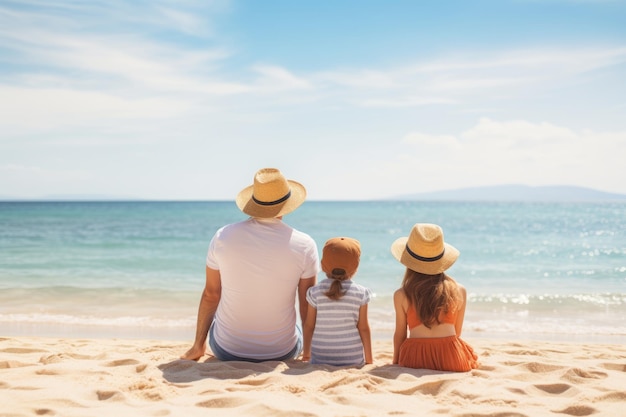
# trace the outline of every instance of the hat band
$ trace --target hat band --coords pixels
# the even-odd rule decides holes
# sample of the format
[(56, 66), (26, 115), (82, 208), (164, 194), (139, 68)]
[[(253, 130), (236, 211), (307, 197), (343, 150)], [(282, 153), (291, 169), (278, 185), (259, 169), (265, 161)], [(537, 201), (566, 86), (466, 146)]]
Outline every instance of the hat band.
[(270, 206), (279, 204), (287, 200), (291, 195), (291, 189), (285, 196), (279, 199), (274, 201), (268, 202), (261, 201), (257, 199), (256, 199), (253, 194), (252, 198), (254, 202), (260, 205), (266, 206)]
[(439, 260), (443, 257), (445, 252), (445, 247), (442, 253), (437, 256), (433, 257), (423, 257), (415, 253), (409, 248), (408, 243), (406, 246), (406, 251), (414, 258), (420, 261), (427, 262), (433, 262)]

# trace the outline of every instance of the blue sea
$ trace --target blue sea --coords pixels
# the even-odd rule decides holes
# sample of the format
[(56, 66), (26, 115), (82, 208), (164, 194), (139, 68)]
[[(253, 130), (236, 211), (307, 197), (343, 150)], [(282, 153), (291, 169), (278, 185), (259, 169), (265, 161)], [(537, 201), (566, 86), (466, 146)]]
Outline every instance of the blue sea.
[[(463, 337), (493, 337), (497, 338), (612, 343), (626, 343), (626, 203), (521, 203), (381, 201), (369, 202), (330, 202), (308, 201), (296, 211), (284, 217), (286, 223), (313, 236), (320, 250), (328, 237), (351, 236), (362, 242), (362, 257), (356, 280), (372, 289), (375, 296), (368, 310), (374, 339), (391, 339), (394, 323), (392, 295), (401, 282), (405, 268), (392, 257), (389, 248), (394, 239), (407, 235), (416, 222), (436, 223), (443, 227), (446, 241), (459, 248), (461, 255), (448, 273), (467, 288), (469, 295)], [(205, 256), (211, 236), (222, 225), (247, 218), (230, 202), (0, 202), (0, 336), (22, 335), (37, 336), (141, 338), (193, 341), (198, 303), (204, 282)]]

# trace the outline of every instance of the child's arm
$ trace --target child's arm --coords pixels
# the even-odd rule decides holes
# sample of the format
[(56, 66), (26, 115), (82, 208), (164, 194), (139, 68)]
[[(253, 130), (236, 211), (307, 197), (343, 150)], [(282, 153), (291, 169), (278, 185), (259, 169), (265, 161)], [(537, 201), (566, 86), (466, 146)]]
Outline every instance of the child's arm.
[(311, 355), (311, 350), (312, 338), (315, 327), (316, 321), (316, 309), (307, 303), (308, 306), (307, 311), (306, 319), (303, 325), (303, 346), (302, 361), (310, 361)]
[(359, 314), (359, 319), (357, 325), (358, 330), (362, 341), (364, 351), (365, 361), (366, 364), (372, 364), (373, 362), (371, 335), (370, 327), (369, 325), (367, 309), (368, 305), (366, 303), (360, 307)]
[(394, 294), (394, 306), (396, 319), (395, 322), (395, 328), (393, 340), (393, 345), (394, 351), (392, 364), (398, 364), (400, 347), (407, 337), (407, 323), (406, 312), (408, 308), (408, 303), (403, 290), (399, 288)]

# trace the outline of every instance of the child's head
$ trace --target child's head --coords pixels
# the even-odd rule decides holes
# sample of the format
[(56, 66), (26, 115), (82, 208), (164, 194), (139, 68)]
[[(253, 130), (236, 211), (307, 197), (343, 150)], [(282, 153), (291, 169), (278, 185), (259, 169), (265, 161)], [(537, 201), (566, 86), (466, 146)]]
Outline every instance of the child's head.
[(341, 280), (350, 278), (355, 274), (358, 269), (361, 251), (359, 241), (348, 237), (335, 237), (326, 242), (323, 249), (321, 263), (322, 269), (329, 278), (333, 278)]
[(327, 277), (333, 279), (332, 285), (325, 295), (333, 300), (339, 300), (343, 295), (343, 291), (341, 281), (349, 279), (355, 274), (359, 264), (361, 250), (360, 249), (360, 243), (355, 239), (344, 237), (337, 237), (329, 240), (325, 243), (322, 254), (321, 266)]

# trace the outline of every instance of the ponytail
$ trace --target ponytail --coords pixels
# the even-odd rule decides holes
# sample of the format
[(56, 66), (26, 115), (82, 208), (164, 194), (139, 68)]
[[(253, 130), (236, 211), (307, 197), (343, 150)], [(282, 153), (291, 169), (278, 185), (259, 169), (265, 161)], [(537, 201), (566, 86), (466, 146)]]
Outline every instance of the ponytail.
[(344, 294), (342, 287), (341, 281), (349, 279), (350, 277), (346, 275), (346, 271), (344, 269), (337, 268), (333, 269), (331, 274), (327, 274), (327, 277), (333, 280), (330, 289), (324, 294), (329, 298), (333, 300), (339, 300)]

